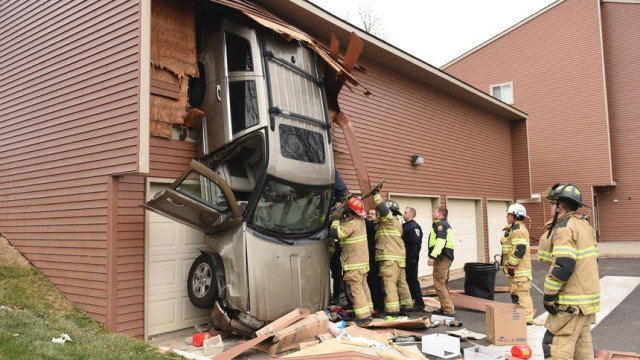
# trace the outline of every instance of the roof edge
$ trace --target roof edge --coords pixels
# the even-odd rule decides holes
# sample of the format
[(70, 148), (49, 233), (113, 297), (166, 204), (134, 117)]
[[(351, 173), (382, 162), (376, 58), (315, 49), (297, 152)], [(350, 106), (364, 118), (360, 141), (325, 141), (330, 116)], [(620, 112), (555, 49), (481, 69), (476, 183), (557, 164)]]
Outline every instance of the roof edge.
[(558, 0), (550, 4), (533, 14), (524, 19), (480, 44), (452, 60), (440, 67), (441, 70), (443, 70), (482, 48), (491, 43), (502, 37), (521, 26), (544, 13), (548, 11), (552, 8), (564, 2), (566, 0)]
[[(322, 18), (347, 31), (356, 33), (361, 39), (410, 63), (421, 68), (430, 73), (462, 88), (468, 92), (485, 100), (511, 113), (516, 117), (520, 119), (528, 119), (528, 114), (512, 106), (501, 101), (478, 89), (445, 72), (441, 69), (434, 66), (379, 38), (374, 36), (327, 11), (309, 0), (287, 0), (290, 2)], [(557, 0), (561, 2), (565, 0)]]

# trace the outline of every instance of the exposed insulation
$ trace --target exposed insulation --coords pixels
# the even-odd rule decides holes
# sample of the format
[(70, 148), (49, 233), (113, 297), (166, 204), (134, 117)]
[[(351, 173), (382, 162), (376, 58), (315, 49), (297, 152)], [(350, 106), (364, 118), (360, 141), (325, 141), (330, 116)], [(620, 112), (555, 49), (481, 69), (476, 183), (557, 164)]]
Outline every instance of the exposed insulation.
[(171, 124), (182, 124), (188, 108), (188, 76), (198, 76), (195, 27), (194, 1), (154, 0), (152, 6), (151, 29), (151, 78), (175, 84), (180, 89), (177, 100), (153, 94), (150, 97), (150, 116), (151, 124), (150, 131), (151, 135), (171, 138)]

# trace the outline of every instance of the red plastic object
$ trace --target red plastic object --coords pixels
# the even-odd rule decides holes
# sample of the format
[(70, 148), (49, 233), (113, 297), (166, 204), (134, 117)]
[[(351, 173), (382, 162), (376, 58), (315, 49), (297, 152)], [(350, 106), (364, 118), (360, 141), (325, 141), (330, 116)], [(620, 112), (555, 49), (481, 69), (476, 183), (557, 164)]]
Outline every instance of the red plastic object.
[(511, 354), (516, 357), (519, 358), (524, 359), (528, 359), (531, 357), (532, 353), (531, 349), (528, 345), (524, 344), (525, 345), (516, 345), (511, 348)]
[(201, 347), (202, 346), (205, 339), (207, 339), (211, 338), (211, 336), (209, 332), (203, 332), (193, 335), (192, 341), (193, 345), (197, 347)]

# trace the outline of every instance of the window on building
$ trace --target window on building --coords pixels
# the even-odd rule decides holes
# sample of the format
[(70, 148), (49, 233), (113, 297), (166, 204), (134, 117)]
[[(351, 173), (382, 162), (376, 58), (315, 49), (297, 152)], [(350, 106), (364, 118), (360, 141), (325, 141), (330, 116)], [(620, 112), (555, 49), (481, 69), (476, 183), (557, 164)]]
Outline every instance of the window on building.
[(513, 82), (508, 82), (510, 83), (505, 83), (493, 85), (490, 86), (492, 96), (508, 104), (514, 104), (513, 89)]

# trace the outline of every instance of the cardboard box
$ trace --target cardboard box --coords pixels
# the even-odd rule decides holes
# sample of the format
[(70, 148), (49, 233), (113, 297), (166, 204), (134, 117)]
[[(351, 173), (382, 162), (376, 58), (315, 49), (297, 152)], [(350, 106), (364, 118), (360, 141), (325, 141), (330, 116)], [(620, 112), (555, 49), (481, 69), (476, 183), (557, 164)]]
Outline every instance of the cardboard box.
[(486, 330), (487, 338), (493, 345), (510, 345), (527, 343), (526, 315), (526, 311), (523, 307), (513, 304), (495, 303), (493, 304), (486, 304)]
[(291, 349), (298, 348), (300, 343), (314, 340), (316, 335), (325, 334), (328, 330), (329, 319), (324, 311), (319, 311), (314, 314), (308, 316), (279, 331), (275, 332), (272, 340), (261, 344), (257, 348), (273, 355)]

